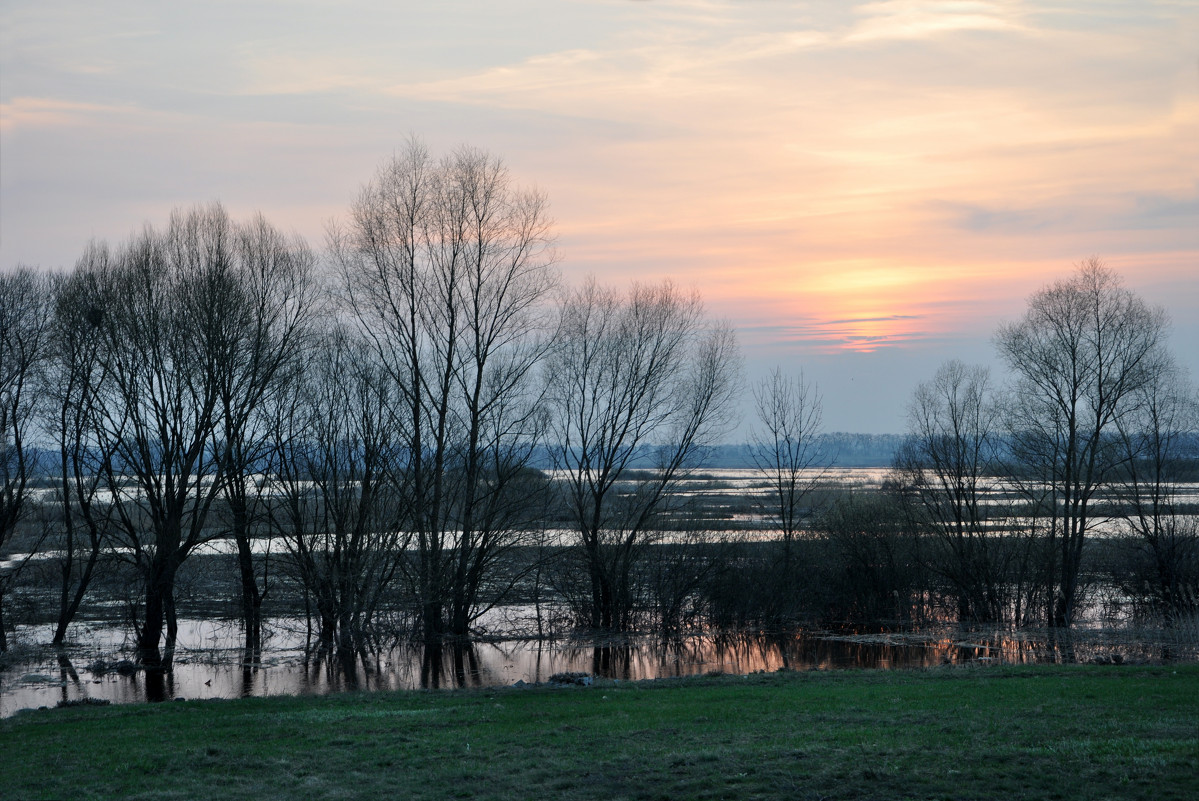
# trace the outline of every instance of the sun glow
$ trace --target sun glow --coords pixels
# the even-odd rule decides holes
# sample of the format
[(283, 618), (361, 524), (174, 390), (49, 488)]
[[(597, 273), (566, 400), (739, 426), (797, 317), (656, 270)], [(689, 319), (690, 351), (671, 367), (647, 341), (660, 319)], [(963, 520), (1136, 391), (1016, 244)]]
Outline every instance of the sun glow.
[[(605, 2), (479, 4), (464, 18), (459, 4), (365, 4), (355, 0), (281, 17), (252, 0), (214, 16), (201, 4), (157, 4), (131, 16), (94, 4), (10, 0), (0, 12), (0, 138), (0, 270), (20, 264), (71, 265), (92, 237), (120, 240), (144, 220), (158, 221), (172, 206), (219, 198), (236, 214), (257, 211), (320, 247), (329, 219), (342, 216), (377, 163), (413, 133), (442, 153), (466, 143), (502, 156), (520, 183), (542, 188), (550, 200), (565, 281), (592, 274), (607, 283), (669, 279), (701, 292), (710, 310), (737, 328), (748, 358), (801, 364), (808, 356), (894, 352), (896, 364), (935, 363), (964, 340), (983, 343), (999, 320), (1018, 314), (1030, 292), (1097, 254), (1171, 311), (1179, 341), (1199, 337), (1199, 91), (1194, 56), (1199, 17), (1178, 3), (1051, 4), (1034, 0), (887, 0), (861, 3)], [(1199, 375), (1199, 351), (1191, 349), (1187, 367)]]

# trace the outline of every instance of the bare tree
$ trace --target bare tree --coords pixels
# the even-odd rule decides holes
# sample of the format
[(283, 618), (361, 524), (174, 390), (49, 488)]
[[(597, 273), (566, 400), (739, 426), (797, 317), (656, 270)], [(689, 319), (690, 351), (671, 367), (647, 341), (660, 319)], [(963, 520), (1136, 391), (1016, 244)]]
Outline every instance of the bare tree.
[(97, 419), (99, 437), (114, 455), (103, 466), (107, 489), (116, 504), (114, 533), (123, 551), (144, 576), (144, 605), (135, 625), (139, 658), (149, 667), (170, 667), (177, 635), (175, 588), (179, 566), (198, 546), (220, 533), (209, 528), (209, 512), (223, 487), (222, 463), (212, 444), (218, 427), (221, 392), (218, 367), (226, 342), (224, 304), (229, 301), (229, 270), (234, 261), (235, 230), (220, 205), (174, 211), (165, 231), (148, 227), (94, 273), (111, 303), (103, 312), (102, 334), (106, 381)]
[(483, 608), (478, 597), (500, 553), (515, 544), (532, 524), (529, 505), (516, 502), (528, 490), (527, 467), (545, 418), (533, 389), (533, 371), (546, 349), (544, 301), (555, 282), (553, 255), (544, 195), (514, 188), (507, 170), (496, 157), (466, 148), (435, 162), (420, 143), (413, 140), (404, 152), (383, 166), (355, 203), (347, 228), (330, 232), (332, 249), (343, 279), (345, 298), (401, 396), (406, 412), (402, 431), (409, 457), (396, 479), (409, 499), (403, 524), (414, 532), (417, 555), (410, 577), (420, 601), (423, 638), (429, 643), (447, 634), (463, 636)]
[(1045, 522), (1048, 558), (1046, 615), (1049, 626), (1069, 627), (1078, 613), (1084, 542), (1097, 523), (1096, 497), (1116, 478), (1126, 460), (1115, 436), (1119, 426), (1142, 402), (1142, 390), (1162, 368), (1167, 321), (1163, 310), (1151, 307), (1121, 284), (1118, 276), (1095, 258), (1081, 264), (1075, 274), (1033, 294), (1023, 320), (1001, 326), (995, 338), (1000, 355), (1016, 375), (1008, 421), (1012, 453), (1027, 480), (1023, 486)]
[(363, 653), (404, 555), (407, 534), (396, 526), (403, 500), (390, 480), (397, 461), (403, 461), (402, 442), (395, 439), (397, 406), (394, 385), (363, 342), (336, 328), (322, 337), (312, 352), (303, 381), (290, 383), (269, 402), (276, 422), (271, 433), (276, 445), (271, 520), (289, 550), (288, 566), (315, 607), (320, 649), (350, 660)]
[(1125, 524), (1136, 539), (1140, 563), (1150, 568), (1137, 578), (1132, 591), (1147, 596), (1152, 609), (1170, 624), (1199, 609), (1199, 521), (1186, 507), (1182, 484), (1199, 469), (1199, 399), (1176, 365), (1170, 361), (1139, 390), (1135, 413), (1119, 420), (1118, 429), (1126, 467), (1116, 488), (1122, 505)]
[(261, 608), (266, 590), (266, 563), (255, 558), (254, 535), (261, 522), (261, 496), (254, 481), (271, 448), (270, 429), (264, 412), (273, 394), (283, 391), (287, 382), (295, 380), (301, 368), (305, 341), (317, 303), (313, 255), (302, 239), (284, 237), (260, 215), (233, 229), (230, 260), (212, 280), (220, 315), (214, 322), (211, 346), (216, 350), (212, 365), (219, 398), (213, 446), (220, 462), (223, 493), (229, 516), (229, 530), (236, 544), (241, 596), (241, 611), (247, 649), (261, 646)]
[(102, 349), (105, 310), (117, 302), (96, 278), (106, 267), (111, 254), (104, 245), (94, 244), (78, 261), (75, 272), (55, 282), (53, 329), (47, 361), (46, 399), (46, 431), (57, 448), (55, 491), (61, 509), (60, 538), (54, 548), (59, 593), (59, 612), (52, 643), (61, 645), (86, 596), (108, 540), (114, 506), (102, 492), (104, 467), (113, 456), (117, 441), (97, 436), (107, 368)]
[[(12, 273), (0, 274), (0, 549), (10, 541), (27, 512), (30, 504), (29, 481), (36, 468), (37, 454), (30, 443), (39, 403), (39, 388), (49, 333), (51, 309), (49, 280), (46, 275), (28, 268), (20, 268)], [(7, 649), (6, 624), (4, 618), (4, 597), (10, 576), (0, 575), (0, 652)]]
[(592, 280), (567, 295), (562, 305), (558, 344), (547, 366), (551, 397), (555, 408), (551, 442), (566, 488), (567, 504), (591, 590), (580, 611), (593, 628), (624, 630), (630, 626), (634, 610), (633, 569), (644, 548), (658, 540), (676, 483), (703, 460), (705, 444), (724, 430), (738, 389), (739, 359), (735, 339), (729, 328), (707, 322), (699, 296), (681, 292), (668, 282), (657, 286), (634, 285), (626, 296), (601, 287)]
[(776, 368), (769, 377), (758, 383), (753, 390), (758, 427), (751, 436), (750, 449), (751, 459), (769, 482), (769, 499), (767, 508), (777, 521), (783, 544), (782, 575), (789, 578), (793, 556), (793, 543), (800, 530), (800, 522), (806, 510), (805, 499), (826, 474), (832, 460), (820, 441), (822, 410), (821, 398), (816, 385), (805, 382), (802, 372), (796, 377), (788, 377)]
[(995, 504), (1004, 494), (998, 478), (1002, 433), (999, 409), (991, 395), (989, 370), (952, 360), (942, 365), (932, 380), (918, 385), (908, 410), (908, 438), (894, 463), (911, 521), (931, 542), (930, 567), (947, 581), (956, 600), (956, 611), (959, 621), (998, 622), (1013, 613), (1009, 606), (1010, 584), (1009, 568), (1021, 551), (1001, 508)]

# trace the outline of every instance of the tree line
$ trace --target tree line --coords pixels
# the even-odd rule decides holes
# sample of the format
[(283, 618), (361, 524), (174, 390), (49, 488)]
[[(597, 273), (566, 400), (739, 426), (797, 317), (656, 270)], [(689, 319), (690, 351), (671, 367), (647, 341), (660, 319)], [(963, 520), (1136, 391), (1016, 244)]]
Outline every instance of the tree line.
[[(701, 448), (728, 419), (738, 380), (738, 356), (732, 332), (707, 318), (698, 296), (665, 283), (617, 291), (592, 282), (571, 291), (560, 287), (545, 197), (514, 185), (505, 166), (490, 154), (464, 148), (438, 160), (413, 141), (362, 188), (345, 222), (331, 228), (326, 258), (259, 218), (235, 222), (218, 204), (175, 211), (164, 229), (148, 226), (119, 247), (96, 242), (66, 274), (24, 269), (3, 276), (3, 544), (36, 506), (61, 564), (61, 608), (54, 641), (61, 642), (103, 553), (113, 553), (137, 570), (141, 600), (131, 620), (141, 661), (150, 666), (169, 664), (177, 636), (176, 577), (187, 558), (216, 537), (235, 541), (247, 645), (259, 642), (267, 569), (255, 542), (268, 533), (286, 546), (284, 564), (311, 604), (323, 645), (353, 651), (381, 611), (403, 592), (424, 641), (464, 635), (497, 596), (498, 566), (510, 550), (543, 538), (553, 486), (530, 459), (549, 449), (570, 487), (570, 509), (592, 591), (582, 616), (595, 625), (619, 627), (626, 616), (630, 564), (680, 475), (697, 463)], [(53, 486), (34, 488), (33, 443), (54, 443)], [(634, 456), (655, 465), (628, 491), (628, 467)]]
[(1102, 588), (1135, 615), (1172, 625), (1190, 620), (1199, 609), (1199, 502), (1193, 491), (1199, 476), (1199, 398), (1169, 351), (1167, 315), (1123, 286), (1117, 273), (1091, 258), (1066, 277), (1032, 294), (1023, 318), (999, 327), (993, 342), (1011, 377), (1004, 386), (994, 381), (988, 369), (951, 360), (915, 390), (908, 406), (908, 431), (891, 464), (882, 493), (845, 493), (821, 505), (811, 499), (831, 458), (821, 447), (819, 392), (813, 385), (778, 372), (755, 389), (758, 433), (751, 446), (753, 461), (767, 479), (777, 546), (756, 558), (746, 553), (742, 574), (721, 583), (718, 596), (725, 618), (737, 623), (784, 619), (877, 621), (954, 620), (966, 623), (1071, 628)]
[[(678, 489), (733, 423), (742, 388), (736, 335), (706, 314), (700, 297), (669, 284), (562, 286), (545, 195), (517, 186), (498, 158), (466, 147), (439, 159), (413, 140), (366, 183), (321, 255), (258, 216), (237, 222), (218, 204), (175, 210), (165, 227), (148, 226), (122, 244), (93, 243), (69, 272), (18, 269), (0, 276), (0, 480), (0, 547), (24, 527), (28, 558), (38, 546), (53, 556), (58, 613), (53, 641), (62, 643), (104, 559), (118, 559), (137, 580), (129, 621), (144, 665), (169, 667), (178, 635), (177, 580), (187, 559), (214, 539), (232, 543), (247, 648), (261, 645), (263, 605), (281, 570), (302, 598), (323, 649), (360, 651), (385, 614), (403, 608), (412, 635), (427, 643), (468, 636), (481, 614), (518, 592), (540, 605), (544, 587), (587, 628), (628, 632), (645, 623), (677, 627), (701, 614), (707, 622), (792, 623), (802, 619), (904, 618), (945, 598), (955, 619), (1071, 626), (1088, 583), (1083, 554), (1097, 528), (1119, 519), (1138, 549), (1138, 590), (1165, 616), (1192, 613), (1199, 598), (1195, 514), (1176, 493), (1195, 461), (1196, 399), (1166, 349), (1167, 321), (1095, 260), (1032, 296), (1024, 319), (1001, 328), (994, 341), (1015, 382), (997, 391), (985, 370), (951, 362), (917, 390), (886, 493), (816, 500), (832, 455), (822, 445), (819, 390), (782, 370), (752, 388), (758, 427), (747, 454), (769, 484), (761, 507), (773, 524), (750, 541), (713, 533)], [(0, 649), (6, 645), (4, 610), (19, 559), (0, 577)], [(264, 559), (262, 542), (280, 543), (285, 552)]]

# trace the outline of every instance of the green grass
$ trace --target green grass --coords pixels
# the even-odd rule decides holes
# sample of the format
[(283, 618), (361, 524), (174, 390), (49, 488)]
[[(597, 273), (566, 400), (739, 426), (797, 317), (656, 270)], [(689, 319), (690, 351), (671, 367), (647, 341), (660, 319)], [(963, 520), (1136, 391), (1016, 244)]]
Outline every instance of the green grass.
[(27, 711), (0, 723), (0, 798), (240, 799), (453, 798), (501, 799), (1004, 798), (1199, 799), (1199, 665), (1156, 667), (950, 668), (926, 671), (809, 672), (637, 683), (605, 683), (586, 688), (356, 694)]

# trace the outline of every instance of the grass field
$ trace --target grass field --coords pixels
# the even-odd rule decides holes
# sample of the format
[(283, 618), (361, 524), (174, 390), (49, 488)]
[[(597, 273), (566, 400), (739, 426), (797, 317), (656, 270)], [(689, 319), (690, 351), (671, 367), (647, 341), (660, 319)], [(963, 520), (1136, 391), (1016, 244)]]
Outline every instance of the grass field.
[(467, 798), (487, 799), (1026, 798), (1199, 799), (1199, 665), (944, 668), (938, 670), (780, 673), (557, 688), (356, 694), (40, 710), (0, 721), (0, 792), (2, 798), (240, 799)]

